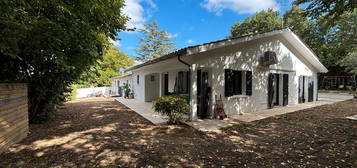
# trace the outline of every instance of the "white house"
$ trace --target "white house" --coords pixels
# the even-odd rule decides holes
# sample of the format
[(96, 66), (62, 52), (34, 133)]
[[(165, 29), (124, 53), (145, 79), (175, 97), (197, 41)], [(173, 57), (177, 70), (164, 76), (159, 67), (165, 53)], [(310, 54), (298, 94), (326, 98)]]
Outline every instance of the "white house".
[(247, 113), (259, 110), (281, 106), (290, 105), (317, 100), (317, 73), (324, 73), (328, 71), (321, 63), (313, 52), (290, 29), (283, 29), (274, 31), (246, 36), (215, 41), (199, 45), (187, 47), (161, 57), (135, 66), (128, 69), (131, 73), (132, 87), (135, 99), (145, 102), (149, 102), (161, 96), (176, 94), (189, 97), (190, 103), (190, 119), (194, 120), (198, 118), (208, 118), (212, 117), (214, 108), (216, 104), (216, 100), (221, 98), (223, 102), (225, 112), (228, 116), (241, 113)]
[(130, 74), (126, 74), (128, 75), (119, 76), (111, 78), (112, 84), (112, 90), (111, 88), (112, 93), (111, 94), (115, 96), (120, 96), (120, 97), (124, 95), (124, 86), (127, 85), (132, 91), (132, 75)]

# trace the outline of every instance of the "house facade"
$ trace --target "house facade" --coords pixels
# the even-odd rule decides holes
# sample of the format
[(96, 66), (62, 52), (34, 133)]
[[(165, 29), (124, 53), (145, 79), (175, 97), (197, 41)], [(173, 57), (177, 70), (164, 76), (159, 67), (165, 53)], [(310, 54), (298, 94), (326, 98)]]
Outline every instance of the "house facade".
[(134, 91), (134, 98), (144, 102), (149, 102), (154, 100), (159, 97), (173, 94), (187, 97), (190, 101), (190, 119), (195, 120), (199, 118), (212, 118), (218, 100), (222, 100), (225, 113), (228, 115), (242, 114), (264, 109), (315, 101), (317, 100), (317, 73), (323, 73), (327, 71), (312, 51), (289, 29), (284, 29), (264, 33), (228, 39), (221, 40), (185, 48), (161, 57), (130, 68), (132, 83), (132, 88)]
[(112, 84), (111, 95), (116, 96), (120, 96), (118, 97), (124, 96), (125, 92), (124, 94), (125, 89), (124, 88), (126, 84), (130, 88), (132, 92), (133, 91), (132, 86), (132, 76), (131, 74), (127, 74), (127, 75), (120, 76), (111, 78)]

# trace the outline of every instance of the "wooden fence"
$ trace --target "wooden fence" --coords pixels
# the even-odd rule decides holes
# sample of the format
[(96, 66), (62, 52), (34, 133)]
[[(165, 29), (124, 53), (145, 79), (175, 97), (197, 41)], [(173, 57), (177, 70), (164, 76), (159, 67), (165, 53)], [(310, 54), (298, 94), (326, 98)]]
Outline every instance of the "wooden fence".
[(0, 154), (5, 150), (11, 145), (20, 141), (27, 136), (29, 131), (28, 124), (28, 109), (27, 88), (27, 84), (0, 84)]

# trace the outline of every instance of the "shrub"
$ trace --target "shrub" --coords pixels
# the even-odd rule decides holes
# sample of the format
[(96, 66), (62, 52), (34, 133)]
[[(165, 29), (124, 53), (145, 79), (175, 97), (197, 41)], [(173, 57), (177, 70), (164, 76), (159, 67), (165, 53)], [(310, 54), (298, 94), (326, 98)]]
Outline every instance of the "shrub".
[(164, 96), (166, 97), (161, 97), (157, 99), (153, 102), (153, 110), (164, 116), (168, 119), (168, 124), (177, 124), (181, 121), (186, 120), (188, 115), (189, 109), (189, 105), (185, 99), (181, 97), (177, 96)]
[(70, 89), (70, 92), (66, 92), (65, 95), (65, 100), (66, 102), (71, 101), (76, 99), (78, 85), (74, 84), (72, 85), (71, 85), (69, 89)]
[(129, 84), (125, 84), (123, 87), (124, 91), (124, 98), (129, 98), (129, 97), (131, 90), (129, 86)]

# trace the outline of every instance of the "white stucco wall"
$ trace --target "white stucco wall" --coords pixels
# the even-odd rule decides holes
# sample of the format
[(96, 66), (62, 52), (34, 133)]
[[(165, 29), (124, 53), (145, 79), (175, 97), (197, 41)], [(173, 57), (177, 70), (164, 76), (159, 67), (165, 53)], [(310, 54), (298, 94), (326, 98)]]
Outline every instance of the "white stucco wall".
[[(289, 44), (285, 44), (277, 38), (268, 38), (257, 41), (236, 45), (222, 49), (218, 49), (197, 55), (186, 60), (197, 65), (198, 69), (203, 68), (209, 69), (211, 73), (212, 100), (214, 105), (214, 97), (221, 95), (223, 99), (225, 111), (228, 115), (233, 115), (239, 113), (246, 113), (268, 108), (267, 94), (268, 74), (272, 73), (289, 74), (289, 104), (298, 104), (298, 76), (302, 75), (309, 76), (313, 76), (315, 80), (315, 86), (314, 91), (316, 96), (317, 84), (316, 72), (313, 67), (306, 62), (300, 57), (296, 55), (289, 50)], [(224, 97), (224, 69), (244, 70), (253, 72), (253, 85), (252, 96), (248, 96), (244, 98), (240, 98)], [(271, 66), (267, 69), (258, 66), (260, 56), (264, 54), (265, 51), (272, 51), (277, 52), (278, 64)]]
[[(112, 84), (111, 88), (112, 92), (112, 95), (118, 95), (118, 88), (119, 86), (122, 87), (127, 83), (129, 84), (130, 89), (134, 88), (132, 86), (133, 81), (132, 76), (133, 75), (128, 75), (130, 76), (118, 77), (112, 79)], [(119, 80), (119, 84), (118, 86), (118, 82)], [(123, 90), (122, 90), (122, 92), (125, 92)], [(123, 93), (121, 93), (123, 94), (125, 93)]]
[(109, 96), (111, 89), (111, 87), (95, 87), (91, 88), (78, 88), (76, 91), (76, 98), (82, 98), (91, 97), (95, 97), (99, 95), (102, 96)]
[[(163, 74), (168, 73), (169, 75), (169, 92), (173, 92), (176, 78), (179, 71), (188, 71), (188, 67), (179, 62), (175, 58), (173, 59), (167, 60), (151, 65), (132, 71), (133, 81), (133, 87), (135, 91), (134, 93), (134, 97), (139, 100), (144, 101), (145, 101), (145, 94), (149, 94), (145, 92), (145, 76), (157, 73), (161, 75), (157, 76), (159, 77), (159, 86), (160, 84), (159, 95), (162, 96), (163, 94)], [(136, 79), (138, 74), (140, 79), (139, 83), (138, 85)]]

